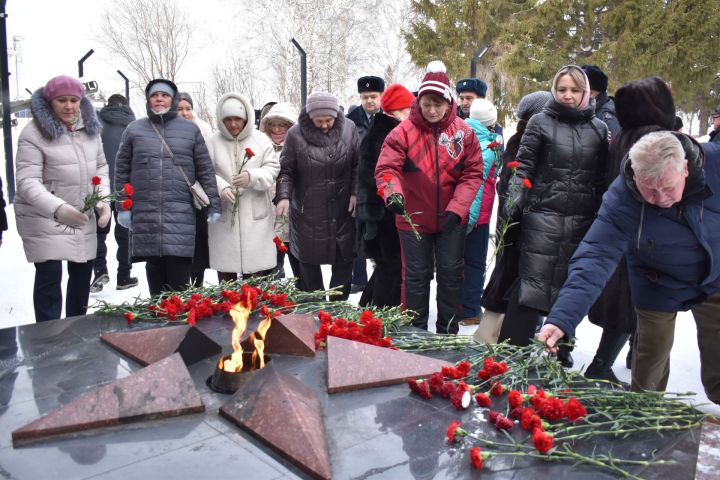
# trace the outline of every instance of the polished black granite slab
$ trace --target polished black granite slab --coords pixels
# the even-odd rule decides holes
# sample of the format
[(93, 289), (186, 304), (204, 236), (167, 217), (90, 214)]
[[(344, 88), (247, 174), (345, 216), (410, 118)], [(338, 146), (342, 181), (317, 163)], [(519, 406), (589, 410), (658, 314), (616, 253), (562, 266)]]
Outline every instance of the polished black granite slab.
[[(129, 375), (143, 368), (100, 342), (100, 334), (148, 328), (148, 324), (130, 329), (124, 319), (91, 315), (0, 330), (0, 478), (23, 479), (53, 478), (72, 479), (183, 478), (236, 478), (228, 472), (236, 472), (239, 478), (266, 479), (306, 478), (303, 471), (220, 415), (218, 409), (232, 397), (210, 391), (204, 383), (215, 367), (216, 358), (207, 358), (187, 368), (206, 408), (205, 412), (181, 417), (153, 420), (13, 449), (11, 438), (12, 431), (102, 385)], [(412, 394), (404, 384), (327, 395), (327, 354), (322, 350), (313, 357), (273, 355), (273, 367), (292, 376), (314, 391), (322, 409), (332, 473), (334, 479), (454, 479), (463, 478), (528, 479), (551, 477), (555, 480), (615, 478), (602, 471), (584, 466), (497, 458), (490, 461), (482, 472), (471, 470), (466, 446), (448, 446), (444, 435), (450, 420), (459, 420), (473, 431), (482, 430), (490, 436), (498, 434), (476, 411), (457, 412), (447, 401), (435, 398), (427, 402)], [(653, 451), (662, 458), (676, 460), (674, 465), (634, 471), (640, 477), (650, 479), (694, 479), (700, 433), (698, 429), (680, 433), (612, 441), (612, 449), (618, 456), (643, 455)], [(223, 347), (223, 354), (230, 353), (231, 319), (218, 317), (197, 323), (199, 329)], [(463, 352), (446, 352), (437, 357), (451, 362), (464, 357)]]

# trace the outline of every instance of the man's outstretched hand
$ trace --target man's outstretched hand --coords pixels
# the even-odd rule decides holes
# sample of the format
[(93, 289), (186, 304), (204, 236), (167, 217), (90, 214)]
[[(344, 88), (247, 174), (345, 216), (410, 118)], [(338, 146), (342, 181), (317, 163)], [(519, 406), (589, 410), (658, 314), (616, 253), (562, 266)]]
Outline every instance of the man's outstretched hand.
[(538, 340), (545, 343), (549, 352), (555, 353), (558, 351), (557, 344), (566, 334), (558, 327), (552, 324), (548, 324), (546, 323), (541, 329), (538, 335)]

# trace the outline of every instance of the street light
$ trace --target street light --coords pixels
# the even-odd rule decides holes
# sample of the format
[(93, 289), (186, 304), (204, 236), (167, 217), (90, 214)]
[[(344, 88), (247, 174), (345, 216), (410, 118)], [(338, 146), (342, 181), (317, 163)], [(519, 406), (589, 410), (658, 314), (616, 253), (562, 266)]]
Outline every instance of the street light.
[(306, 102), (307, 94), (307, 69), (306, 52), (294, 38), (290, 40), (300, 53), (301, 67), (300, 65), (301, 85), (301, 108), (305, 106)]
[(477, 61), (486, 53), (489, 48), (489, 46), (483, 46), (480, 52), (473, 56), (471, 63), (470, 77), (475, 79), (476, 75), (477, 65)]
[(81, 78), (83, 77), (83, 65), (84, 61), (94, 53), (94, 49), (90, 49), (78, 62), (78, 70), (79, 74), (78, 77)]

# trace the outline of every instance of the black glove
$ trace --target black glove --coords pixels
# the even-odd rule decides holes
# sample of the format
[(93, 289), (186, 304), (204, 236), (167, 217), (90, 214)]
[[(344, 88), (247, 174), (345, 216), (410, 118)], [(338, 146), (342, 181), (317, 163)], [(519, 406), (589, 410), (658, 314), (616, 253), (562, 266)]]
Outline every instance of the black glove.
[(441, 231), (444, 232), (449, 232), (456, 228), (459, 224), (461, 220), (459, 216), (452, 212), (446, 211), (443, 215), (443, 223)]
[(509, 179), (507, 191), (507, 197), (503, 206), (503, 215), (506, 219), (514, 221), (518, 220), (523, 209), (525, 198), (525, 190), (523, 187), (523, 179), (515, 175)]
[(394, 213), (400, 215), (404, 213), (404, 197), (400, 194), (394, 193), (388, 197), (386, 207)]

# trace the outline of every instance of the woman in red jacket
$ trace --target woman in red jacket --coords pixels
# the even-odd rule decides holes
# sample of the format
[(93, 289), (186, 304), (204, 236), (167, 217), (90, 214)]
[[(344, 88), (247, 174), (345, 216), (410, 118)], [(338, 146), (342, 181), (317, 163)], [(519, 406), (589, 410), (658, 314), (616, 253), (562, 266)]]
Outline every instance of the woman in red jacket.
[(430, 283), (433, 277), (433, 267), (437, 267), (437, 293), (438, 313), (436, 328), (438, 333), (457, 333), (462, 315), (461, 300), (465, 228), (461, 225), (467, 222), (470, 205), (482, 182), (483, 165), (478, 141), (469, 125), (456, 116), (457, 108), (443, 63), (436, 61), (429, 63), (427, 72), (419, 89), (417, 100), (413, 102), (409, 118), (400, 123), (385, 139), (375, 172), (378, 191), (386, 200), (388, 208), (399, 214), (406, 212), (411, 215), (412, 225), (400, 214), (396, 219), (402, 249), (402, 303), (405, 308), (414, 311), (413, 326), (427, 330), (429, 307)]

